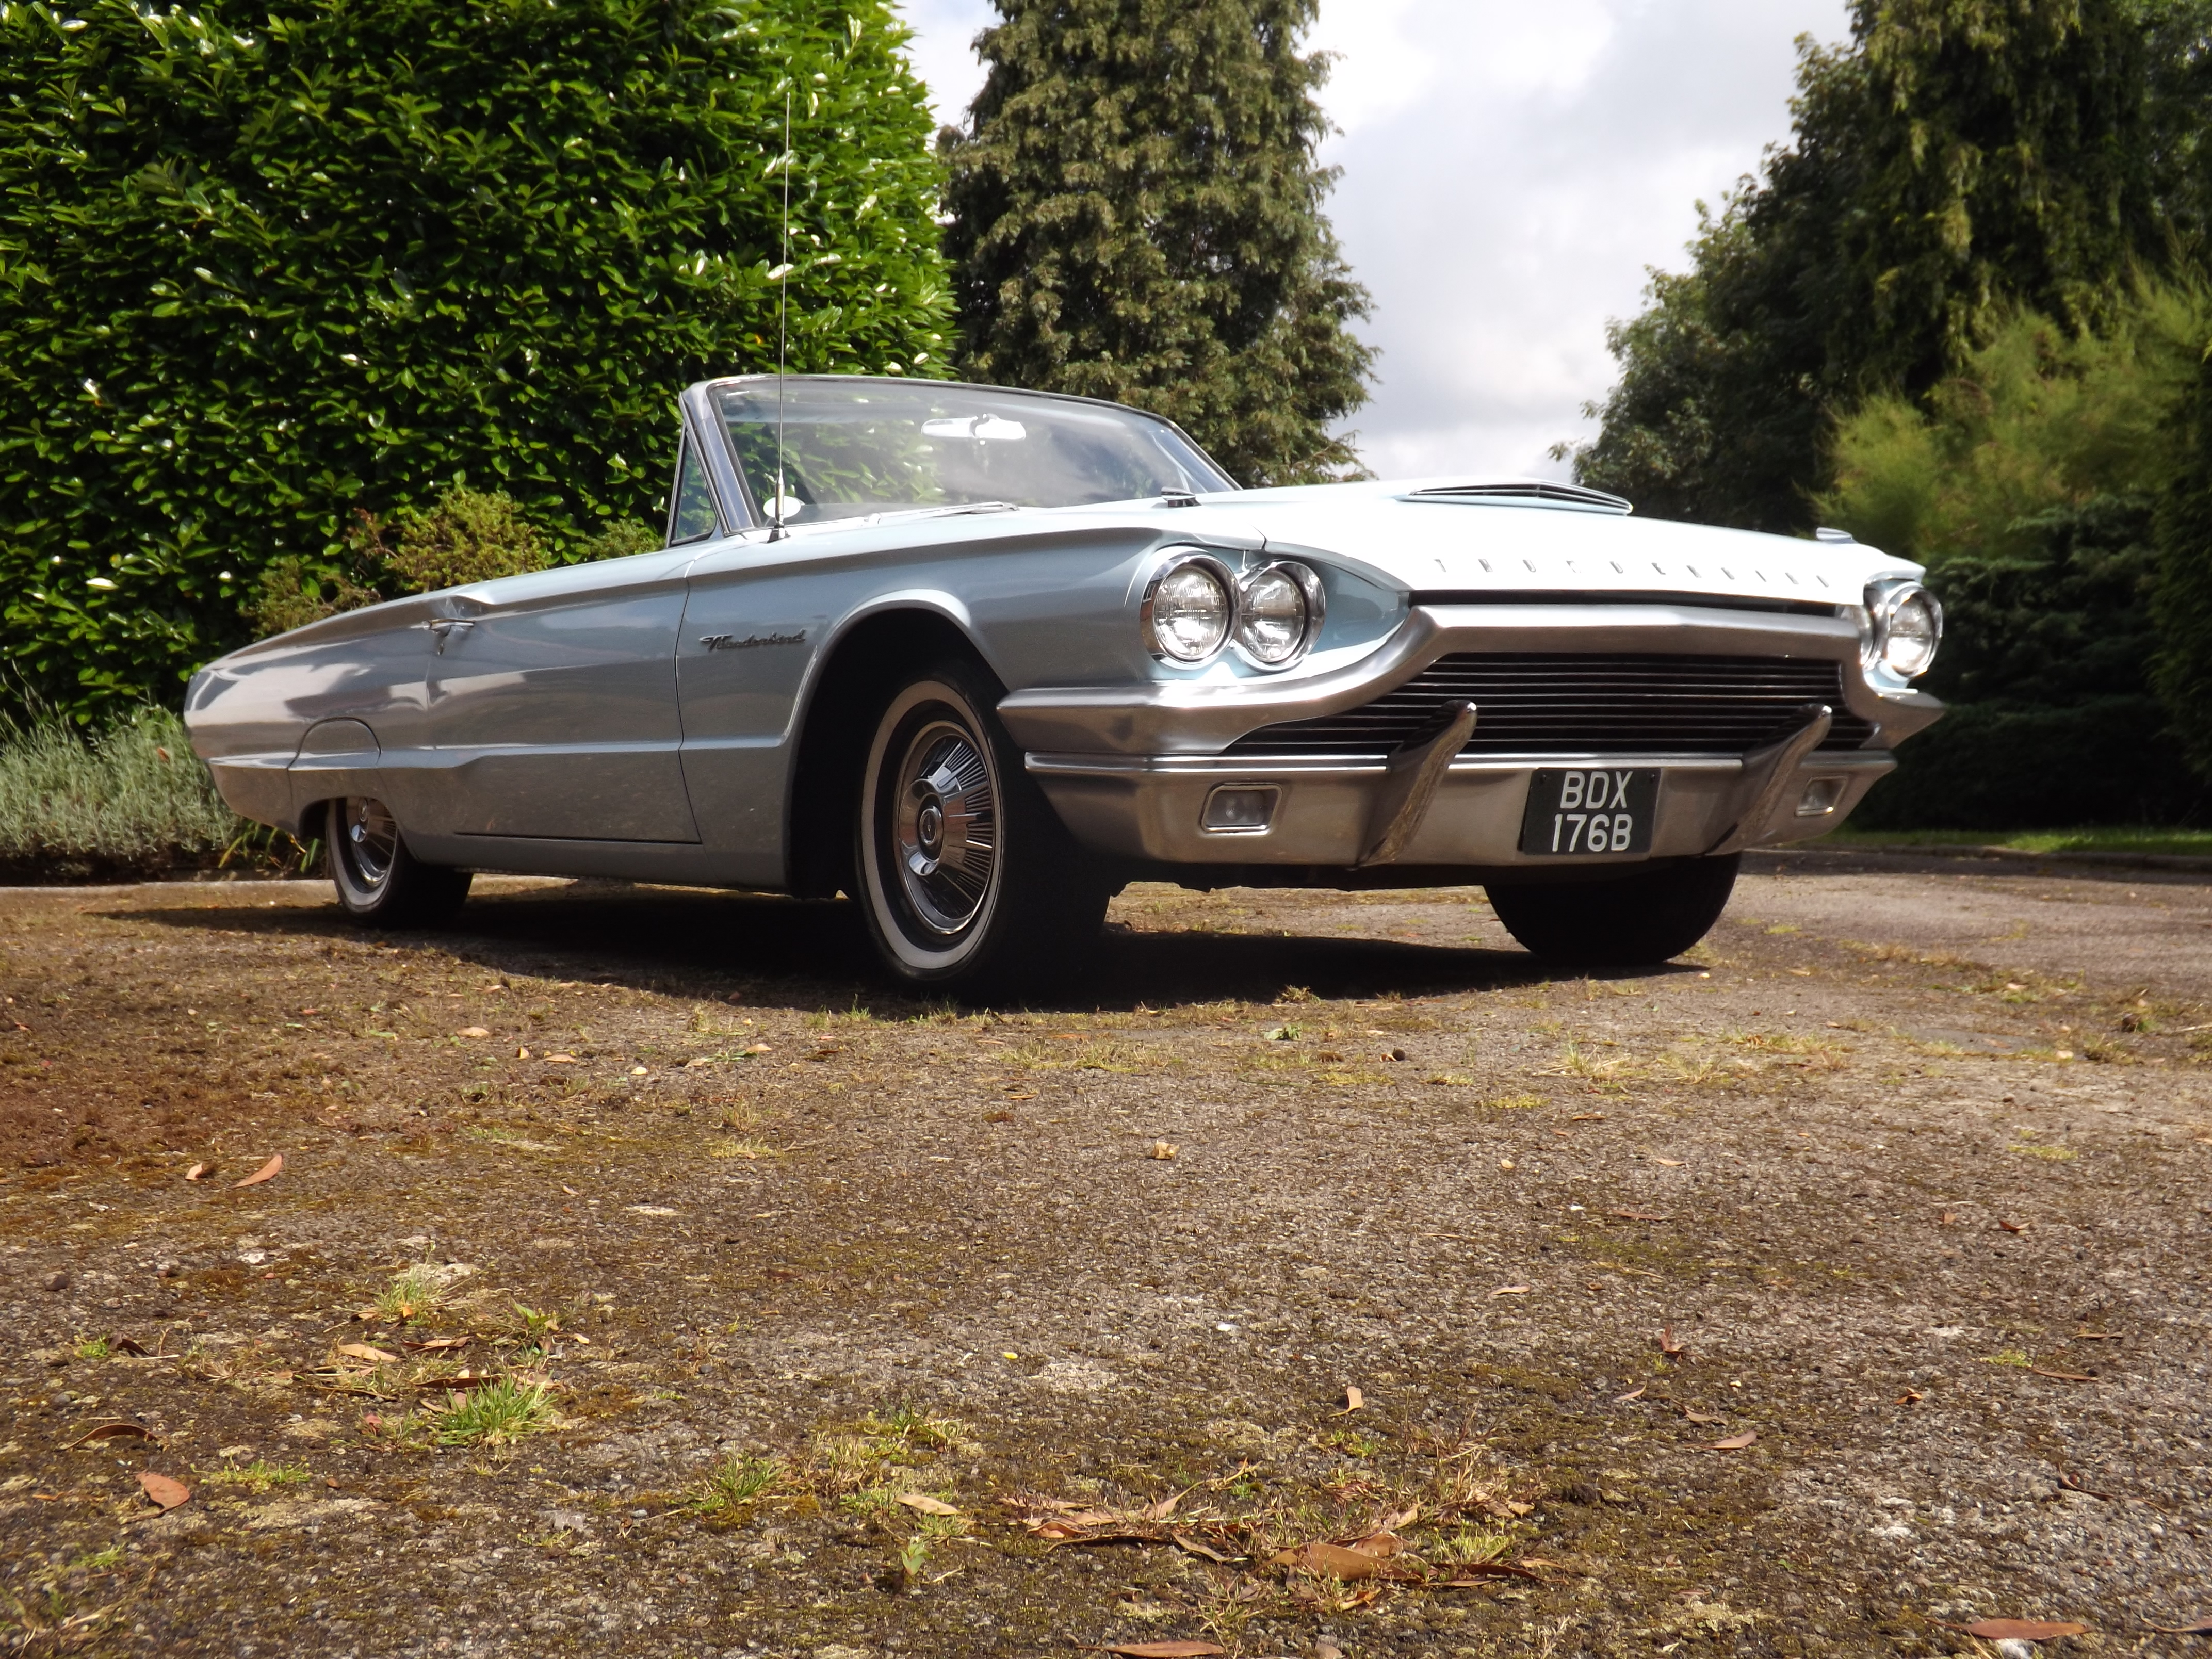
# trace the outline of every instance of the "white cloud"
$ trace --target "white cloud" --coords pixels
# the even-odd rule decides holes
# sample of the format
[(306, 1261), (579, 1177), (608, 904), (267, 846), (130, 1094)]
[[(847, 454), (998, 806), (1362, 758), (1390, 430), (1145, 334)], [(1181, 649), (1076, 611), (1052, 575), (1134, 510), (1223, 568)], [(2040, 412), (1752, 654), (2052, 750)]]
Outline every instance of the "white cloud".
[[(1370, 464), (1386, 474), (1558, 471), (1544, 454), (1553, 441), (1589, 435), (1579, 407), (1610, 386), (1615, 368), (1603, 345), (1606, 320), (1637, 310), (1648, 264), (1680, 268), (1700, 198), (1713, 203), (1787, 131), (1797, 34), (1837, 40), (1848, 26), (1842, 0), (1325, 0), (1311, 46), (1340, 54), (1323, 102), (1341, 130), (1324, 157), (1344, 172), (1329, 208), (1349, 261), (1376, 301), (1364, 336), (1383, 351), (1374, 400), (1352, 421)], [(904, 0), (917, 36), (914, 56), (945, 119), (957, 118), (982, 80), (968, 41), (996, 15), (984, 0)]]

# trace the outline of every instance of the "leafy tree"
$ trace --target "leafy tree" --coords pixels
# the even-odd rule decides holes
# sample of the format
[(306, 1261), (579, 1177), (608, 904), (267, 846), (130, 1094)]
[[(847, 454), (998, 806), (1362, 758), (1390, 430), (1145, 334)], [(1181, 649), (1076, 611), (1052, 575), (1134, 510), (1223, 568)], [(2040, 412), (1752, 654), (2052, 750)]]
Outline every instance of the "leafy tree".
[(1826, 480), (1824, 444), (1832, 421), (1869, 395), (1893, 388), (1923, 393), (1955, 371), (2019, 304), (2038, 309), (2077, 331), (2109, 326), (2120, 316), (2135, 262), (2160, 256), (2143, 16), (2129, 0), (1856, 0), (1851, 44), (1836, 50), (1802, 42), (1792, 144), (1773, 153), (1693, 244), (1690, 274), (1654, 276), (1650, 307), (1610, 336), (1623, 377), (1601, 407), (1601, 434), (1577, 457), (1577, 476), (1664, 514), (1789, 532), (1811, 528), (1808, 496)]
[(977, 380), (1101, 397), (1141, 405), (1176, 420), (1246, 483), (1288, 483), (1358, 473), (1356, 456), (1328, 427), (1363, 404), (1372, 353), (1348, 331), (1368, 311), (1367, 294), (1349, 277), (1322, 205), (1335, 174), (1314, 160), (1327, 121), (1315, 100), (1328, 60), (1297, 50), (1317, 0), (994, 0), (1003, 21), (978, 38), (989, 72), (965, 130), (939, 141), (951, 166), (946, 240), (960, 303), (963, 373)]
[(1606, 401), (1584, 410), (1602, 423), (1598, 437), (1578, 453), (1564, 445), (1583, 481), (1629, 496), (1646, 514), (1783, 532), (1802, 527), (1835, 390), (1828, 336), (1843, 285), (1838, 235), (1861, 173), (1855, 135), (1865, 125), (1869, 89), (1863, 58), (1801, 40), (1795, 146), (1769, 153), (1761, 178), (1731, 194), (1717, 219), (1705, 212), (1687, 274), (1653, 273), (1646, 311), (1608, 330), (1608, 343), (1623, 374)]
[(2148, 672), (2160, 647), (2154, 604), (2160, 566), (2156, 507), (2186, 465), (2185, 443), (2170, 413), (2193, 381), (2201, 343), (2212, 328), (2212, 296), (2198, 289), (2145, 287), (2105, 336), (2081, 336), (2036, 313), (2017, 313), (1922, 401), (1893, 393), (1872, 399), (1840, 424), (1834, 447), (1837, 483), (1815, 502), (1820, 516), (1868, 541), (1925, 563), (1947, 608), (1947, 643), (1924, 685), (1955, 705), (1942, 722), (1899, 751), (1900, 771), (1860, 809), (1867, 824), (2011, 828), (2172, 819), (2200, 800)]
[(904, 34), (886, 0), (208, 0), (189, 10), (92, 0), (71, 15), (13, 0), (0, 15), (0, 583), (6, 607), (5, 667), (36, 696), (80, 714), (147, 696), (173, 701), (191, 667), (240, 639), (273, 566), (297, 594), (351, 580), (345, 532), (356, 509), (386, 517), (461, 484), (507, 495), (569, 557), (608, 525), (653, 516), (672, 447), (672, 394), (705, 374), (773, 368), (787, 87), (792, 88), (793, 368), (932, 373), (949, 319), (925, 97), (899, 54)]

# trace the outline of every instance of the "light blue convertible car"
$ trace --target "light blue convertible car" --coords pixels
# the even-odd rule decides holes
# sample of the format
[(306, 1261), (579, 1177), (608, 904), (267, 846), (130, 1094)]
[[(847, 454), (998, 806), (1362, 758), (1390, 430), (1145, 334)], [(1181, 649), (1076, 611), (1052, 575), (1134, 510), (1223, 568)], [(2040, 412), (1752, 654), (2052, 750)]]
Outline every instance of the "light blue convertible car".
[(1006, 993), (1081, 962), (1110, 896), (1128, 881), (1360, 888), (1480, 883), (1513, 936), (1539, 955), (1584, 964), (1656, 963), (1691, 946), (1719, 916), (1744, 848), (1816, 836), (1836, 826), (1942, 705), (1911, 687), (1938, 648), (1942, 614), (1913, 566), (1826, 532), (1815, 542), (1634, 519), (1620, 499), (1556, 483), (1461, 478), (1241, 490), (1175, 425), (1120, 405), (997, 388), (868, 377), (720, 379), (686, 391), (665, 550), (452, 589), (337, 616), (233, 653), (196, 676), (185, 719), (227, 800), (248, 817), (325, 840), (340, 903), (365, 924), (429, 925), (463, 902), (474, 871), (542, 872), (852, 896), (891, 974), (912, 984)]

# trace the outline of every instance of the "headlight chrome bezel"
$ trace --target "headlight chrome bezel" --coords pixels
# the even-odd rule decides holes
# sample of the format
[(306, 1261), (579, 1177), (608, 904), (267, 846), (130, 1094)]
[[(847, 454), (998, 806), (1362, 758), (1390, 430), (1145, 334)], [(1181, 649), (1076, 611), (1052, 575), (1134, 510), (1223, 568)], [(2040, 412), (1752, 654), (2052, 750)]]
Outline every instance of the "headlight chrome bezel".
[[(1239, 574), (1214, 554), (1192, 550), (1177, 553), (1164, 562), (1148, 581), (1140, 608), (1140, 631), (1146, 650), (1158, 661), (1179, 668), (1203, 668), (1232, 648), (1239, 660), (1261, 673), (1277, 673), (1295, 666), (1310, 653), (1318, 638), (1326, 614), (1326, 592), (1319, 574), (1310, 566), (1295, 560), (1267, 561)], [(1196, 567), (1219, 586), (1227, 600), (1227, 623), (1220, 641), (1202, 654), (1188, 656), (1172, 648), (1158, 626), (1157, 609), (1160, 588), (1176, 573)], [(1298, 589), (1304, 614), (1303, 626), (1292, 649), (1278, 659), (1269, 660), (1248, 640), (1248, 593), (1262, 577), (1273, 574), (1288, 578)]]
[[(1179, 555), (1164, 563), (1148, 583), (1140, 610), (1140, 626), (1146, 647), (1156, 659), (1183, 667), (1196, 667), (1215, 659), (1233, 639), (1238, 625), (1238, 585), (1234, 574), (1222, 560), (1209, 554), (1194, 551)], [(1171, 647), (1157, 626), (1156, 605), (1161, 587), (1175, 574), (1196, 567), (1212, 580), (1222, 593), (1225, 616), (1219, 640), (1206, 652), (1192, 657)]]
[[(1929, 671), (1939, 653), (1943, 634), (1944, 616), (1940, 600), (1919, 581), (1895, 577), (1869, 584), (1862, 615), (1862, 656), (1867, 673), (1905, 685)], [(1924, 606), (1933, 634), (1923, 658), (1914, 666), (1901, 666), (1890, 656), (1896, 619), (1907, 605)]]
[[(1240, 656), (1255, 668), (1267, 672), (1280, 672), (1294, 665), (1311, 651), (1326, 615), (1326, 592), (1316, 572), (1300, 562), (1285, 560), (1270, 562), (1246, 572), (1239, 582), (1237, 592), (1237, 617), (1234, 637)], [(1287, 653), (1275, 659), (1268, 658), (1254, 646), (1249, 635), (1252, 618), (1248, 614), (1248, 599), (1255, 586), (1265, 577), (1285, 577), (1297, 590), (1302, 602), (1303, 623), (1297, 637)]]

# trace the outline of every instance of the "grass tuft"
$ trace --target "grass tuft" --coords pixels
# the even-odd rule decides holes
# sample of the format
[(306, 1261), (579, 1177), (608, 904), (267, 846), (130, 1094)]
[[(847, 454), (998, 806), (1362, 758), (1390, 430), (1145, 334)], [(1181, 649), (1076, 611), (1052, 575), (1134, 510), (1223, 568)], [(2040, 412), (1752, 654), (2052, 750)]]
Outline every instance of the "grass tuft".
[(213, 867), (226, 862), (294, 864), (307, 858), (306, 849), (237, 817), (222, 799), (205, 766), (193, 755), (178, 716), (166, 709), (149, 707), (94, 734), (54, 716), (21, 727), (0, 720), (0, 870), (42, 880), (157, 874), (178, 868)]
[(376, 1310), (386, 1319), (404, 1323), (424, 1321), (441, 1308), (445, 1299), (443, 1278), (434, 1267), (411, 1267), (395, 1277), (376, 1297)]
[(240, 1466), (228, 1466), (204, 1474), (202, 1480), (208, 1483), (243, 1486), (258, 1495), (276, 1486), (305, 1484), (312, 1476), (306, 1463), (273, 1464), (257, 1458), (252, 1463)]
[(696, 1516), (711, 1516), (732, 1511), (769, 1495), (787, 1481), (789, 1472), (781, 1459), (732, 1455), (715, 1466), (691, 1491), (685, 1499), (685, 1507)]
[(451, 1446), (496, 1445), (515, 1441), (552, 1426), (553, 1413), (543, 1386), (525, 1385), (503, 1378), (457, 1396), (447, 1408), (434, 1414), (435, 1437), (439, 1444)]

